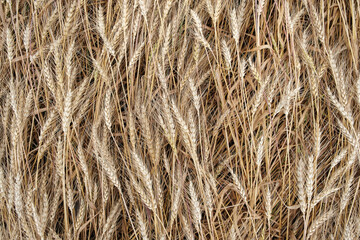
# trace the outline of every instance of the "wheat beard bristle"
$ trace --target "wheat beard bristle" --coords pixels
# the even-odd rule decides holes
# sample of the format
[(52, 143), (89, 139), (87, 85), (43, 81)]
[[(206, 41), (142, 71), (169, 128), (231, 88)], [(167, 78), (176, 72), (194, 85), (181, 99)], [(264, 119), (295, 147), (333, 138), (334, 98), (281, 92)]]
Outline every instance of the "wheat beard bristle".
[(329, 1), (201, 0), (44, 1), (18, 1), (2, 0), (0, 10), (0, 227), (0, 239), (291, 239), (356, 239), (360, 234), (359, 206), (360, 101), (359, 46), (360, 13), (358, 0), (333, 0)]

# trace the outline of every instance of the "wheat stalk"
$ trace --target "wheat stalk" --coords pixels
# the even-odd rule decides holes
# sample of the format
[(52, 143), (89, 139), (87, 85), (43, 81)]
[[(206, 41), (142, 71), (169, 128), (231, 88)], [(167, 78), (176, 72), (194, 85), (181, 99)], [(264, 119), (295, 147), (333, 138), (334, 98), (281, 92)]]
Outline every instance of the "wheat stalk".
[(0, 85), (0, 201), (1, 223), (0, 239), (305, 239), (356, 239), (360, 232), (358, 187), (359, 125), (360, 88), (358, 35), (360, 11), (356, 0), (316, 1), (248, 1), (192, 0), (176, 1), (130, 0), (116, 1), (18, 1), (2, 0), (1, 4)]

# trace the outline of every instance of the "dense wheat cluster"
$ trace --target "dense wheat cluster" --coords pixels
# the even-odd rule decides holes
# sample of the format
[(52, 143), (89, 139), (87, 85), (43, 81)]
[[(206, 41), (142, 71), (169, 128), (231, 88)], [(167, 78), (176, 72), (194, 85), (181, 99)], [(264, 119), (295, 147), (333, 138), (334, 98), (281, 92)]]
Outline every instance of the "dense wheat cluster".
[(358, 0), (223, 0), (1, 0), (0, 8), (0, 239), (328, 239), (360, 239), (359, 163), (360, 143), (360, 100), (359, 51), (360, 5)]

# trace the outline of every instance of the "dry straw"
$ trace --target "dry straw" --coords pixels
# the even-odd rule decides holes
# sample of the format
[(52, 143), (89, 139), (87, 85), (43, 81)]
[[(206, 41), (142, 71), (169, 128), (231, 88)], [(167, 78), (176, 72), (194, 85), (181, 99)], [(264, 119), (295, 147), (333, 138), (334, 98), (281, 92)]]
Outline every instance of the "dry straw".
[(0, 239), (280, 239), (360, 239), (359, 205), (360, 93), (359, 54), (359, 2), (340, 0), (319, 1), (219, 0), (147, 0), (91, 1), (1, 0), (0, 82)]

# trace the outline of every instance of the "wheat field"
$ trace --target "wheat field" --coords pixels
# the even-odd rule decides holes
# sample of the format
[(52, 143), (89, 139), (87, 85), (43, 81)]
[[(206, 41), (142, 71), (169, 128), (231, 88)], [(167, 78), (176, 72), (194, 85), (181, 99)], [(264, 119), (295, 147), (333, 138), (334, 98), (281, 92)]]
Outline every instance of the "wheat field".
[(360, 233), (360, 141), (360, 91), (359, 54), (360, 0), (83, 0), (1, 0), (0, 8), (0, 239), (266, 239), (360, 239)]

